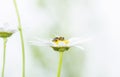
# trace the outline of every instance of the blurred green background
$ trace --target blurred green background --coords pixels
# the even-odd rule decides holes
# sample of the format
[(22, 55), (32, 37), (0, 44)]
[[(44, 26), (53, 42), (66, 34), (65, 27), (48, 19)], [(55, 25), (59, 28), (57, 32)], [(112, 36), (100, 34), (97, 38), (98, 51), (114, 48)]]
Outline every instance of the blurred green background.
[[(30, 44), (29, 41), (33, 41), (36, 39), (34, 38), (44, 39), (48, 40), (55, 37), (56, 35), (63, 36), (67, 39), (71, 38), (72, 37), (89, 38), (93, 38), (92, 40), (84, 43), (80, 44), (80, 46), (84, 47), (84, 50), (77, 48), (70, 48), (70, 50), (64, 53), (62, 70), (61, 77), (120, 77), (120, 65), (119, 67), (120, 62), (119, 58), (120, 58), (119, 54), (120, 54), (119, 50), (120, 40), (120, 30), (119, 32), (120, 26), (119, 20), (120, 16), (119, 3), (120, 1), (116, 0), (17, 0), (18, 5), (20, 13), (23, 29), (25, 42), (26, 54), (26, 77), (56, 77), (58, 63), (59, 57), (59, 53), (55, 51), (50, 47), (45, 47), (35, 46)], [(6, 62), (5, 77), (21, 77), (21, 45), (19, 36), (19, 32), (16, 32), (13, 36), (9, 38), (7, 45), (7, 55)], [(17, 21), (15, 11), (12, 0), (0, 0), (0, 22), (8, 22), (10, 25), (17, 26)], [(0, 70), (2, 67), (3, 46), (2, 44), (3, 42), (1, 38), (0, 43)]]

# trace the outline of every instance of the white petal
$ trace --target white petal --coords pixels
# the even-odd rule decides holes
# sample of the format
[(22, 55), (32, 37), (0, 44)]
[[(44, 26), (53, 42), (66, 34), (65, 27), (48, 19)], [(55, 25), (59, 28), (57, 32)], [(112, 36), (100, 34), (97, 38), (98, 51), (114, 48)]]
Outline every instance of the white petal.
[(43, 46), (51, 46), (49, 45), (51, 44), (42, 42), (36, 41), (29, 41), (30, 45)]
[(30, 41), (28, 42), (32, 45), (41, 46), (51, 46), (52, 45), (50, 41), (39, 39), (35, 40), (37, 41)]
[(88, 39), (80, 38), (71, 38), (70, 40), (69, 38), (70, 44), (70, 46), (72, 46), (80, 44), (84, 42), (87, 42), (93, 39), (91, 38), (86, 38)]
[(5, 29), (4, 25), (0, 23), (0, 31), (4, 31)]
[(17, 31), (17, 26), (13, 26), (12, 24), (12, 26), (7, 23), (0, 23), (0, 31), (3, 32), (10, 32), (15, 33), (13, 32)]
[(85, 50), (83, 47), (79, 46), (74, 46), (76, 47), (82, 49), (80, 50)]

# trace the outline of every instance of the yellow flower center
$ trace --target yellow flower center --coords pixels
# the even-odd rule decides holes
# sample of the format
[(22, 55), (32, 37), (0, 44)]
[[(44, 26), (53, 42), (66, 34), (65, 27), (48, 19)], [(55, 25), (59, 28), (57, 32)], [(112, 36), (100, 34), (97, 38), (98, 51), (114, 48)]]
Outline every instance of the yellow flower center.
[(62, 52), (67, 51), (70, 47), (67, 45), (69, 44), (69, 40), (65, 40), (64, 37), (56, 37), (51, 41), (56, 45), (51, 47), (56, 51)]
[(66, 45), (70, 42), (68, 40), (64, 40), (60, 41), (62, 40), (58, 40), (53, 42), (57, 45), (60, 45), (58, 44), (62, 43)]

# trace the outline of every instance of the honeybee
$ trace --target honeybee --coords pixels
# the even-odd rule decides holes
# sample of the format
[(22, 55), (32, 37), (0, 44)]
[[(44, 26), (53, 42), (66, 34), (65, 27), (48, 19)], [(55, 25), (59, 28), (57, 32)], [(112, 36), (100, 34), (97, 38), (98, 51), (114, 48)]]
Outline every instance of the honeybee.
[(51, 41), (56, 42), (59, 40), (62, 41), (64, 40), (64, 37), (60, 37), (62, 36), (53, 38), (54, 39)]

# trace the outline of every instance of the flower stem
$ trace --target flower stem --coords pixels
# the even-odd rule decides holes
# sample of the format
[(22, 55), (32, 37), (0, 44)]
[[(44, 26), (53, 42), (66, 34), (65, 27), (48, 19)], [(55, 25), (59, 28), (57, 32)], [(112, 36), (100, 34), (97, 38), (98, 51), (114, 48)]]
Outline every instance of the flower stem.
[(4, 77), (5, 64), (6, 56), (6, 48), (7, 38), (3, 38), (4, 42), (3, 44), (4, 48), (3, 56), (3, 60), (2, 71), (2, 76), (0, 77)]
[(22, 26), (20, 17), (19, 12), (16, 1), (17, 0), (13, 0), (13, 1), (15, 8), (17, 16), (18, 22), (18, 27), (20, 35), (21, 42), (22, 50), (22, 77), (25, 77), (25, 54), (24, 41), (23, 37)]
[(58, 66), (57, 77), (60, 77), (62, 64), (63, 52), (59, 52), (59, 62)]

